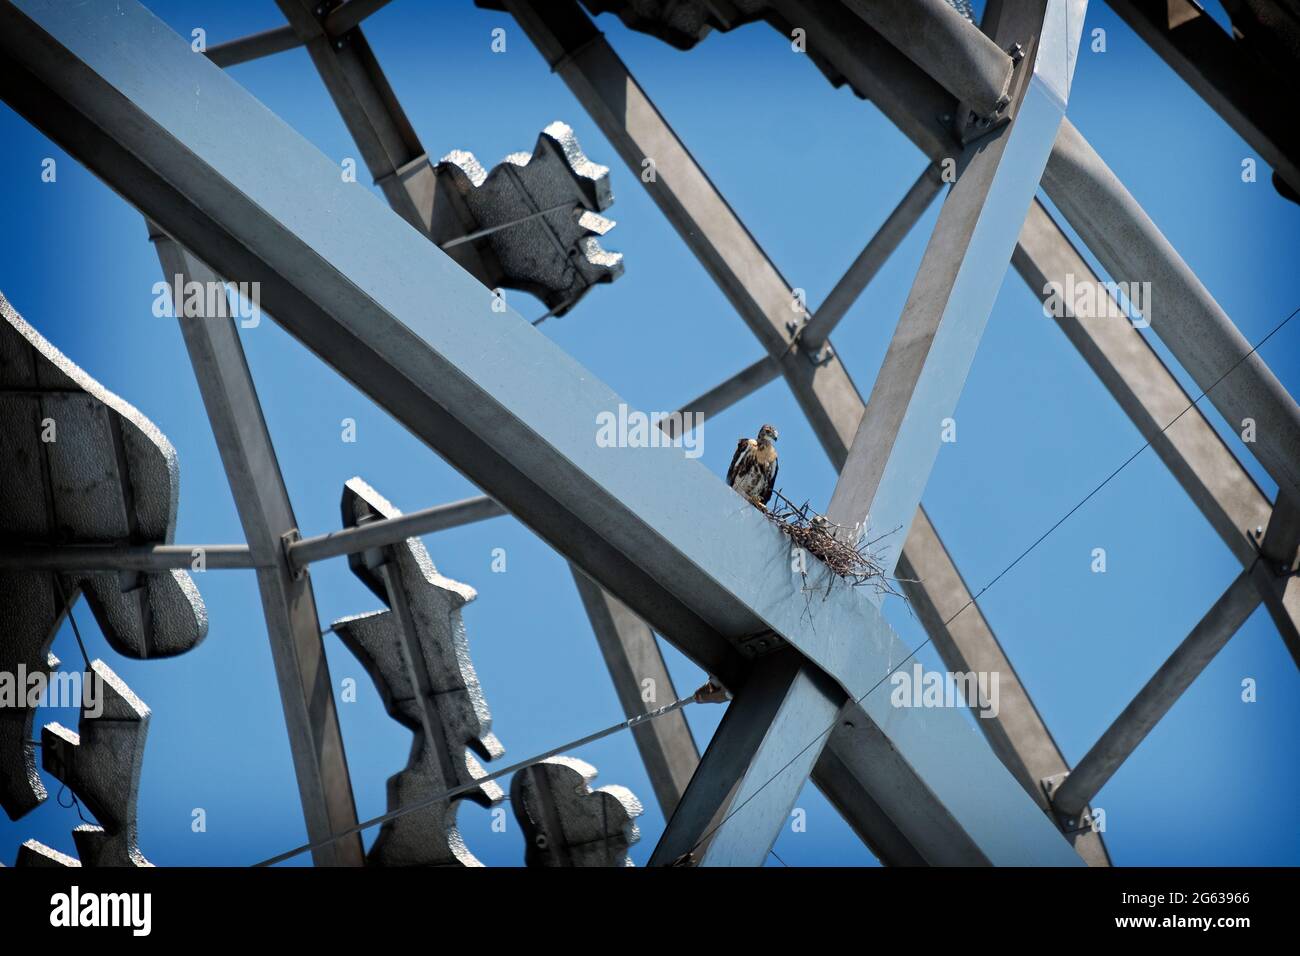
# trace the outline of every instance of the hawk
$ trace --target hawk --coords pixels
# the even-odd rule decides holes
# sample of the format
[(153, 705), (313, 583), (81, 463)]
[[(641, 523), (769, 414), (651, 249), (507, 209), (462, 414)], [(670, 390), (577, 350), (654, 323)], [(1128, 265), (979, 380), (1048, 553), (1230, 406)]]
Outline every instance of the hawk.
[(778, 459), (775, 444), (779, 437), (777, 430), (771, 424), (764, 424), (759, 431), (757, 439), (740, 438), (727, 475), (728, 484), (760, 508), (764, 508), (772, 495), (778, 471)]

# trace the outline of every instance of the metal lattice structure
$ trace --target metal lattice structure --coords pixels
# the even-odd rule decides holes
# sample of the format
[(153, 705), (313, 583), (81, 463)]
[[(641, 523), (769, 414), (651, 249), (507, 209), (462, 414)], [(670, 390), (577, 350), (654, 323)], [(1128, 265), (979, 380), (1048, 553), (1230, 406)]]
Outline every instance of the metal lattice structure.
[[(504, 305), (500, 288), (525, 289), (560, 316), (622, 267), (596, 240), (609, 229), (607, 170), (587, 159), (562, 123), (490, 173), (466, 152), (431, 160), (386, 81), (361, 27), (383, 0), (277, 0), (287, 26), (210, 49), (204, 58), (132, 0), (111, 5), (0, 0), (0, 96), (145, 214), (166, 278), (209, 285), (227, 277), (259, 282), (273, 319), (483, 489), (487, 496), (401, 515), (359, 478), (344, 489), (342, 530), (301, 536), (232, 318), (177, 302), (176, 311), (248, 541), (244, 546), (175, 546), (169, 521), (96, 529), (4, 527), (0, 590), (26, 595), (56, 579), (67, 585), (0, 647), (39, 666), (74, 591), (134, 574), (133, 601), (184, 587), (190, 565), (256, 568), (310, 842), (318, 866), (365, 863), (312, 588), (310, 564), (341, 554), (387, 608), (333, 625), (372, 675), (392, 716), (415, 733), (410, 765), (390, 782), (390, 810), (422, 798), (434, 804), (388, 821), (369, 863), (473, 865), (439, 794), (453, 784), (488, 806), (504, 796), (466, 749), (489, 761), (500, 754), (465, 646), (458, 610), (474, 591), (439, 575), (415, 536), (509, 512), (566, 557), (627, 717), (640, 716), (643, 679), (671, 688), (657, 633), (736, 695), (702, 757), (680, 711), (637, 724), (634, 736), (667, 823), (651, 864), (757, 865), (763, 861), (809, 777), (883, 863), (1104, 865), (1110, 862), (1089, 801), (1260, 602), (1300, 663), (1300, 585), (1293, 573), (1300, 536), (1300, 408), (1065, 114), (1087, 0), (991, 0), (978, 27), (966, 5), (933, 0), (680, 0), (496, 0), (570, 88), (768, 353), (683, 409), (711, 416), (781, 376), (839, 474), (827, 517), (841, 528), (902, 528), (890, 567), (949, 670), (1003, 675), (1001, 712), (974, 737), (960, 712), (892, 710), (876, 689), (911, 653), (880, 615), (879, 597), (808, 573), (827, 597), (810, 606), (784, 537), (760, 513), (671, 445), (597, 450), (569, 424), (619, 406), (619, 397)], [(1135, 327), (1062, 309), (1058, 323), (1240, 562), (1244, 570), (1079, 765), (1070, 769), (920, 503), (922, 493), (1009, 262), (1036, 293), (1098, 278), (1035, 194), (1040, 185), (1112, 277), (1148, 279), (1157, 290), (1142, 317), (1228, 421), (1257, 421), (1256, 457), (1281, 489), (1270, 503)], [(792, 39), (831, 80), (874, 102), (931, 162), (818, 310), (795, 315), (796, 296), (587, 15), (607, 12), (684, 50), (717, 32), (761, 19)], [(536, 763), (514, 777), (514, 806), (536, 865), (624, 865), (641, 804), (621, 787), (589, 788), (595, 768), (568, 758)], [(144, 862), (134, 840), (134, 798), (148, 710), (117, 680), (115, 730), (46, 728), (46, 766), (98, 810), (102, 832), (77, 836), (87, 862)], [(247, 94), (221, 67), (304, 45), (391, 208), (339, 179), (337, 167)], [(1175, 6), (1134, 1), (1114, 4), (1274, 166), (1281, 190), (1297, 190), (1295, 131), (1244, 92), (1231, 54), (1199, 62)], [(940, 215), (871, 395), (859, 395), (828, 337), (851, 304), (946, 185)], [(29, 714), (0, 740), (6, 811), (15, 817), (33, 806)], [(3, 442), (30, 442), (31, 417), (13, 401), (49, 402), (53, 379), (18, 379), (5, 336)], [(78, 390), (150, 434), (116, 399), (64, 368)], [(78, 861), (29, 843), (19, 862), (68, 866)], [(259, 144), (258, 156), (205, 133), (229, 125)], [(202, 637), (202, 604), (191, 596), (198, 632), (173, 636), (177, 653)], [(0, 301), (9, 324), (40, 352), (38, 337)], [(77, 490), (44, 485), (50, 509)], [(1289, 0), (1249, 4), (1295, 14)]]

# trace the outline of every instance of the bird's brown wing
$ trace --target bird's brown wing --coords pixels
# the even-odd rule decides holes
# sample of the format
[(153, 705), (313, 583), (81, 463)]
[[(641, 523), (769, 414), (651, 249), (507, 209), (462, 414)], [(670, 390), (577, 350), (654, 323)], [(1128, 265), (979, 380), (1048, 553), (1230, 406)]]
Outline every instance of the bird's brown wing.
[(765, 505), (769, 503), (773, 493), (779, 468), (779, 459), (774, 458), (771, 465), (771, 468), (766, 477), (766, 481), (761, 492), (760, 499)]
[(739, 441), (731, 463), (727, 473), (727, 482), (729, 486), (734, 486), (735, 481), (740, 465), (746, 454), (749, 446), (749, 439), (742, 437)]

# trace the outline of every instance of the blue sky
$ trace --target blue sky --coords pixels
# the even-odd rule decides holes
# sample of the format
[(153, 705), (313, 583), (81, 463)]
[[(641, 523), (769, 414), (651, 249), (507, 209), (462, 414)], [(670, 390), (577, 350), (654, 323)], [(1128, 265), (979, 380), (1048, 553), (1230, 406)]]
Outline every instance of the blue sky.
[[(430, 155), (467, 148), (487, 166), (531, 145), (551, 120), (570, 122), (589, 156), (612, 167), (615, 227), (602, 243), (625, 254), (626, 275), (543, 329), (636, 408), (672, 409), (762, 356), (759, 346), (565, 87), (508, 17), (461, 3), (397, 1), (366, 24), (370, 42)], [(601, 16), (599, 26), (789, 282), (818, 304), (926, 163), (873, 106), (831, 85), (764, 24), (710, 37), (689, 55)], [(1158, 459), (1148, 450), (979, 601), (1069, 761), (1076, 762), (1241, 569)], [(177, 542), (237, 542), (243, 536), (177, 328), (150, 312), (159, 268), (139, 214), (7, 108), (0, 106), (1, 289), (23, 316), (74, 361), (153, 420), (177, 447), (182, 471)], [(153, 709), (140, 801), (140, 846), (156, 864), (244, 865), (302, 842), (305, 836), (255, 583), (251, 572), (215, 571), (197, 577), (212, 623), (203, 645), (171, 661), (126, 662), (108, 650), (84, 604), (75, 611), (93, 656), (102, 656)], [(956, 414), (959, 441), (943, 446), (924, 500), (971, 589), (978, 590), (1143, 443), (1142, 439), (1014, 272), (1008, 273)], [(1241, 182), (1241, 160), (1255, 154), (1101, 3), (1091, 3), (1086, 31), (1106, 30), (1106, 52), (1081, 54), (1068, 113), (1253, 343), (1300, 305), (1296, 259), (1300, 209), (1276, 196), (1261, 159), (1258, 183)], [(1112, 858), (1121, 865), (1300, 863), (1300, 835), (1293, 821), (1300, 725), (1300, 678), (1266, 614), (1258, 610), (1100, 795)], [(542, 751), (622, 717), (564, 561), (513, 519), (502, 518), (425, 539), (438, 570), (479, 590), (464, 614), (474, 660), (508, 762)], [(269, 321), (241, 333), (303, 533), (335, 529), (343, 481), (359, 474), (405, 511), (478, 493), (475, 488)], [(770, 420), (780, 426), (783, 492), (824, 508), (836, 476), (783, 383), (774, 382), (706, 425), (703, 460), (721, 476), (737, 437)], [(360, 700), (339, 705), (360, 817), (385, 811), (385, 779), (404, 765), (410, 736), (389, 719), (361, 669), (333, 636), (326, 639), (334, 683), (357, 677)], [(230, 71), (254, 94), (334, 160), (359, 156), (304, 52), (292, 51)], [(881, 361), (936, 215), (937, 203), (845, 318), (834, 339), (864, 396)], [(807, 832), (784, 832), (775, 849), (788, 865), (875, 863), (813, 786), (800, 797)], [(210, 45), (282, 23), (273, 3), (155, 0), (149, 6), (179, 33), (204, 28)], [(623, 733), (575, 753), (600, 769), (596, 783), (628, 785), (646, 804), (633, 860), (644, 863), (664, 825), (630, 736)], [(311, 569), (322, 623), (379, 606), (339, 558)], [(0, 861), (31, 836), (69, 853), (77, 814), (50, 801), (21, 821), (0, 820)], [(464, 805), (459, 816), (471, 850), (487, 864), (521, 864), (522, 838), (512, 816), (504, 833), (491, 832), (489, 811)], [(1293, 395), (1300, 389), (1300, 322), (1290, 324), (1260, 351)], [(1208, 413), (1270, 498), (1276, 488), (1212, 408)], [(901, 603), (889, 601), (885, 613), (911, 647), (925, 636)], [(723, 708), (696, 706), (686, 710), (702, 749)], [(678, 691), (690, 692), (704, 675), (667, 646)], [(54, 652), (69, 663), (79, 655), (66, 627)], [(1108, 573), (1090, 573), (1092, 548), (1107, 549)], [(546, 309), (522, 294), (511, 300), (526, 318)], [(58, 160), (57, 183), (40, 182), (43, 158)], [(507, 52), (491, 53), (490, 32), (507, 28)], [(1258, 681), (1258, 702), (1240, 701), (1244, 677)], [(206, 810), (207, 833), (191, 833), (192, 809)], [(356, 419), (357, 442), (340, 440), (342, 419)], [(75, 713), (44, 711), (37, 718), (74, 724)], [(494, 548), (506, 549), (506, 572), (490, 570)], [(1199, 392), (1151, 339), (1193, 395)], [(917, 658), (939, 667), (928, 645)]]

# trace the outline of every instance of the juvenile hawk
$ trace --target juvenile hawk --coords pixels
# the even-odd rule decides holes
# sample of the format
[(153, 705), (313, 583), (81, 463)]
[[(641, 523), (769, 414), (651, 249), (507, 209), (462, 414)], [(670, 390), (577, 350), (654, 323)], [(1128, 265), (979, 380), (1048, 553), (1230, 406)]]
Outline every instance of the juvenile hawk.
[(764, 424), (759, 431), (757, 439), (740, 438), (727, 475), (728, 484), (760, 507), (765, 507), (772, 495), (778, 471), (778, 458), (775, 443), (779, 437), (777, 430), (771, 424)]

